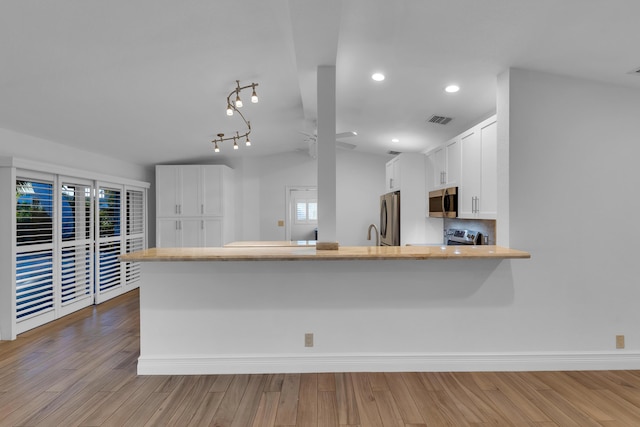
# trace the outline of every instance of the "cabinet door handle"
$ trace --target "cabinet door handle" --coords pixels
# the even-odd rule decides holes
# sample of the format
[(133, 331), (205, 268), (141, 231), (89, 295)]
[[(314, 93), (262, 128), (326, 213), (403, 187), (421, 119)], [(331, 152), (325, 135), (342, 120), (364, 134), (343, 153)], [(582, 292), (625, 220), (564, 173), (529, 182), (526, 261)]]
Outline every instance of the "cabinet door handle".
[(204, 214), (204, 204), (201, 204), (201, 214)]
[(201, 228), (203, 231), (205, 227), (204, 226), (204, 220), (201, 220)]
[(179, 214), (179, 206), (177, 203), (175, 206), (175, 214)]
[(393, 178), (390, 178), (389, 183), (390, 190), (391, 189), (393, 189)]

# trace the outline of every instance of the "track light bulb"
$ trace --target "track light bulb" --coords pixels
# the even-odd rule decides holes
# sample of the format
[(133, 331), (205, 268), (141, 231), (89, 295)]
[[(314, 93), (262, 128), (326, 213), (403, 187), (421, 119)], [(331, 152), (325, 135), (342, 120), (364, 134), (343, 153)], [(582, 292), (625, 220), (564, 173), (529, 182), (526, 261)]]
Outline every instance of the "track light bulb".
[(251, 145), (251, 142), (247, 134), (246, 139), (245, 145), (248, 147), (252, 146)]
[(251, 102), (254, 103), (258, 103), (258, 98), (257, 94), (255, 90), (255, 86), (253, 86), (253, 89), (251, 97)]
[(232, 116), (233, 114), (233, 110), (230, 104), (228, 104), (227, 108), (226, 113), (228, 116)]
[(234, 139), (234, 143), (233, 148), (234, 150), (238, 150), (239, 148), (237, 144), (237, 141), (235, 136)]
[(243, 104), (239, 96), (239, 93), (237, 93), (235, 102), (235, 106), (236, 108), (240, 108), (244, 105)]
[(219, 149), (217, 141), (215, 141), (215, 145), (214, 150), (215, 153), (219, 153), (220, 151), (220, 149)]

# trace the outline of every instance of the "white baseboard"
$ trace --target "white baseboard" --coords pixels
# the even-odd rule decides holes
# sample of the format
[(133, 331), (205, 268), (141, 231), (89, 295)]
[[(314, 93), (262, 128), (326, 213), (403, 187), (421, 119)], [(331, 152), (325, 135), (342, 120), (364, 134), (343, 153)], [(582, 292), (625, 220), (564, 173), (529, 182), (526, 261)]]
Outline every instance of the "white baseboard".
[(464, 353), (442, 354), (358, 354), (316, 355), (233, 355), (210, 357), (193, 356), (167, 357), (147, 357), (141, 356), (138, 360), (137, 375), (188, 375), (278, 373), (342, 372), (447, 372), (492, 371), (516, 371), (607, 370), (640, 369), (640, 353), (634, 352), (618, 351), (614, 352), (584, 352), (486, 353), (472, 354)]

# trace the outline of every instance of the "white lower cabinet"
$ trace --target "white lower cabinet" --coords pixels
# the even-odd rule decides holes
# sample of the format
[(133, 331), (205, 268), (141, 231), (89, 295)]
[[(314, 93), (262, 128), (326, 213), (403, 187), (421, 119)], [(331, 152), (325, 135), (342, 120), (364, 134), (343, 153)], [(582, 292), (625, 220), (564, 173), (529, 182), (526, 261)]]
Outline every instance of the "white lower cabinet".
[(474, 127), (470, 132), (466, 133), (461, 142), (461, 156), (462, 160), (461, 175), (458, 198), (459, 211), (458, 215), (460, 218), (497, 219), (497, 124), (495, 116)]
[(223, 236), (223, 220), (216, 218), (185, 218), (179, 219), (165, 218), (157, 220), (157, 247), (219, 247), (224, 245)]

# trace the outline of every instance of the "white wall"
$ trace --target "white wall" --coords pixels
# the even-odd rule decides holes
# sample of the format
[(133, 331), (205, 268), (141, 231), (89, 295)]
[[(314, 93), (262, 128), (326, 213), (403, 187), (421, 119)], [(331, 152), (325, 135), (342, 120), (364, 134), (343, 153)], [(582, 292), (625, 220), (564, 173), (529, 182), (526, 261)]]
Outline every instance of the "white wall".
[(379, 210), (380, 197), (385, 191), (385, 166), (390, 157), (343, 150), (338, 149), (336, 163), (337, 173), (337, 188), (336, 192), (337, 210), (337, 240), (343, 246), (376, 245), (373, 236), (371, 241), (366, 241), (368, 226), (373, 223), (379, 228), (380, 222)]
[(510, 71), (510, 192), (510, 243), (512, 247), (530, 251), (532, 260), (511, 262), (514, 281), (513, 302), (491, 313), (491, 317), (499, 316), (502, 331), (492, 329), (492, 333), (503, 333), (504, 346), (514, 350), (615, 351), (615, 334), (625, 334), (627, 350), (640, 351), (640, 277), (637, 272), (640, 233), (636, 217), (640, 211), (640, 170), (637, 161), (640, 155), (640, 91), (627, 88), (529, 71), (515, 69)]
[(45, 163), (58, 166), (62, 166), (123, 178), (147, 182), (153, 182), (154, 177), (152, 168), (146, 168), (136, 164), (94, 153), (73, 148), (62, 144), (0, 128), (0, 156), (7, 156)]

